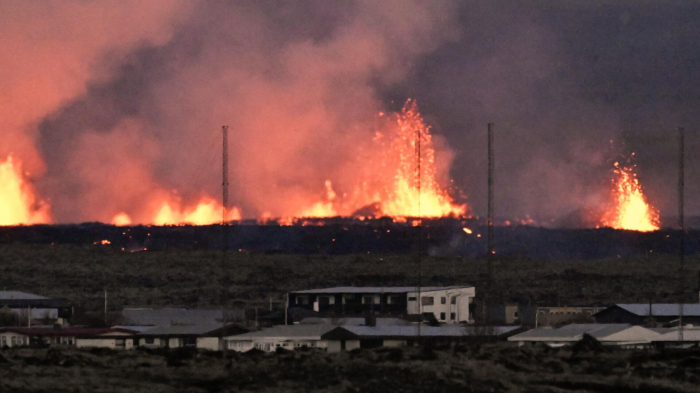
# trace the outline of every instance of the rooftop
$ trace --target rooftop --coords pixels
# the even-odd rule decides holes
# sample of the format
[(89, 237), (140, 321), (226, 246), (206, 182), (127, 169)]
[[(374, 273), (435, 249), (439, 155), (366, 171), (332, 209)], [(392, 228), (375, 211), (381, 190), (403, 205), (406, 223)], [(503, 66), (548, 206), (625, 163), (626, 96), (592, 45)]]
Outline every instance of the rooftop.
[(218, 323), (220, 327), (224, 320), (222, 310), (220, 309), (213, 310), (197, 309), (146, 309), (126, 308), (122, 311), (122, 315), (127, 319), (128, 325), (149, 326), (172, 326), (195, 325), (214, 325)]
[[(679, 304), (675, 303), (676, 304), (651, 304), (651, 316), (668, 316), (673, 317), (679, 315)], [(633, 314), (640, 316), (650, 316), (650, 306), (647, 302), (646, 304), (616, 304), (612, 307), (617, 306)], [(687, 317), (688, 316), (696, 317), (700, 316), (700, 303), (698, 304), (683, 304), (683, 315)]]
[(321, 336), (333, 330), (338, 328), (338, 326), (327, 324), (301, 324), (297, 325), (280, 325), (254, 332), (228, 337), (225, 339), (230, 340), (248, 340), (256, 338), (294, 338), (301, 339), (305, 338), (312, 339), (320, 339)]
[[(317, 289), (294, 291), (290, 293), (297, 294), (302, 294), (307, 293), (311, 294), (324, 293), (332, 294), (351, 293), (401, 293), (416, 292), (419, 288), (416, 286), (406, 286), (402, 287), (337, 287)], [(434, 287), (420, 287), (421, 292), (441, 291), (443, 290), (456, 289), (473, 288), (473, 286), (467, 285), (460, 286)]]
[(509, 338), (509, 341), (578, 341), (586, 334), (603, 341), (612, 336), (620, 333), (625, 332), (624, 336), (616, 336), (615, 341), (625, 341), (646, 340), (650, 337), (657, 335), (658, 333), (640, 326), (636, 326), (628, 324), (570, 324), (557, 329), (547, 328), (542, 328), (530, 330), (516, 335)]
[(33, 300), (44, 299), (48, 299), (48, 298), (41, 296), (24, 292), (18, 291), (0, 291), (0, 300), (14, 299), (21, 300), (26, 300), (30, 299)]

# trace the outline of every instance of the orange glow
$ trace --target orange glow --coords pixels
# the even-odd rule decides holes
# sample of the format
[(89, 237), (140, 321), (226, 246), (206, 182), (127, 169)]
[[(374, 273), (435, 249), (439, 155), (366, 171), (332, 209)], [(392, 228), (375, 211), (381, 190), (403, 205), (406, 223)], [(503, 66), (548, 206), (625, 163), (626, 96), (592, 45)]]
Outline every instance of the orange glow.
[(94, 244), (109, 245), (112, 243), (108, 240), (102, 240), (98, 242), (94, 242)]
[[(212, 199), (204, 196), (195, 207), (185, 208), (172, 207), (169, 202), (164, 202), (153, 220), (153, 224), (158, 225), (183, 225), (187, 224), (194, 225), (208, 225), (221, 223), (222, 219), (223, 205)], [(229, 209), (227, 221), (237, 221), (241, 219), (241, 214), (238, 208), (234, 207)]]
[(617, 162), (615, 162), (614, 177), (612, 180), (612, 206), (605, 214), (601, 222), (603, 226), (619, 229), (640, 231), (644, 232), (658, 230), (660, 226), (659, 213), (647, 202), (642, 190), (641, 186), (637, 178), (634, 165), (622, 166)]
[[(438, 183), (438, 168), (435, 161), (436, 151), (429, 126), (425, 124), (414, 101), (409, 99), (399, 113), (387, 117), (381, 131), (377, 131), (371, 145), (358, 160), (356, 177), (349, 193), (335, 193), (330, 180), (325, 181), (326, 195), (322, 201), (309, 203), (294, 216), (299, 217), (365, 216), (370, 212), (370, 216), (380, 217), (385, 216), (393, 217), (395, 222), (406, 222), (405, 217), (430, 217), (463, 216), (467, 215), (467, 205), (455, 203), (447, 190)], [(417, 140), (420, 140), (420, 155), (417, 154)]]
[(27, 225), (49, 223), (51, 222), (50, 207), (46, 202), (39, 200), (35, 194), (35, 190), (31, 184), (27, 182), (21, 171), (21, 163), (9, 156), (4, 162), (0, 162), (0, 225), (6, 226), (13, 225)]
[(132, 219), (127, 214), (122, 212), (114, 216), (112, 220), (112, 224), (116, 226), (128, 226), (132, 224)]
[(470, 229), (465, 227), (466, 228), (462, 228), (465, 233), (467, 234), (471, 234), (474, 232)]

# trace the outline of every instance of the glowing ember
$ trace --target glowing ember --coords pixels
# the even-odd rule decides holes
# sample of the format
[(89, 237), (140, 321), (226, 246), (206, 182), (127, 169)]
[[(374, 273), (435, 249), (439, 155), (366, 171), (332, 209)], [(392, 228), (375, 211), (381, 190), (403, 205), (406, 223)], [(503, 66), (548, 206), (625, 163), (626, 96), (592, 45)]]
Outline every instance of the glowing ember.
[(613, 206), (604, 216), (602, 220), (602, 225), (617, 229), (641, 231), (653, 231), (659, 229), (659, 214), (652, 206), (648, 204), (644, 195), (640, 184), (636, 176), (634, 165), (622, 166), (617, 162), (615, 162), (614, 177), (612, 181), (613, 188), (612, 193)]
[(105, 245), (109, 245), (112, 243), (108, 240), (102, 240), (98, 242), (94, 242), (94, 244), (99, 245), (97, 244)]
[(467, 234), (471, 234), (474, 232), (470, 229), (465, 227), (466, 228), (462, 228), (465, 233)]
[(114, 216), (112, 220), (112, 224), (116, 226), (128, 226), (132, 224), (132, 219), (127, 214), (122, 212)]
[(21, 164), (15, 161), (12, 157), (8, 157), (6, 161), (0, 163), (0, 225), (27, 225), (45, 223), (51, 223), (50, 209), (49, 205), (44, 202), (39, 200), (35, 195), (35, 191), (31, 185), (25, 179), (21, 171)]
[[(223, 206), (216, 201), (205, 196), (196, 207), (183, 209), (177, 208), (173, 208), (169, 202), (164, 202), (153, 221), (154, 225), (182, 225), (186, 224), (197, 225), (210, 225), (222, 222), (222, 216)], [(236, 221), (241, 219), (241, 215), (240, 210), (234, 207), (229, 210), (227, 221)]]

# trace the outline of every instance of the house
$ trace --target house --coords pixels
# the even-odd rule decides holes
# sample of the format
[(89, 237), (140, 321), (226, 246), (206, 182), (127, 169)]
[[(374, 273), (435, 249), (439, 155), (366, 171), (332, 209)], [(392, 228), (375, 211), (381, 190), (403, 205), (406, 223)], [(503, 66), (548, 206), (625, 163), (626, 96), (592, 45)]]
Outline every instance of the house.
[[(26, 325), (40, 321), (47, 320), (61, 324), (67, 319), (72, 316), (72, 307), (70, 303), (64, 300), (58, 299), (52, 299), (38, 295), (19, 291), (0, 291), (0, 310), (7, 310), (19, 314), (22, 324)], [(27, 315), (31, 317), (31, 321), (27, 321)]]
[(220, 326), (227, 322), (245, 321), (245, 316), (242, 310), (226, 310), (226, 316), (221, 309), (196, 309), (174, 308), (157, 309), (147, 308), (125, 308), (122, 312), (122, 316), (124, 320), (124, 325), (145, 326), (169, 326), (218, 325)]
[[(416, 342), (449, 343), (460, 341), (464, 342), (473, 341), (489, 341), (504, 340), (511, 335), (521, 332), (522, 328), (515, 326), (493, 326), (489, 327), (475, 326), (467, 326), (454, 324), (437, 326), (427, 326), (414, 324), (409, 326), (343, 326), (343, 328), (356, 336), (360, 348), (395, 347), (411, 346)], [(356, 345), (354, 341), (347, 341), (352, 346)]]
[[(623, 323), (643, 325), (644, 324), (678, 324), (679, 314), (680, 309), (678, 304), (660, 304), (639, 303), (635, 304), (617, 304), (600, 311), (594, 315), (596, 322), (601, 323)], [(700, 304), (694, 304), (683, 304), (683, 323), (696, 324), (700, 324)]]
[(98, 347), (105, 347), (115, 349), (130, 349), (133, 345), (133, 337), (135, 332), (127, 329), (71, 327), (63, 328), (13, 328), (9, 327), (0, 329), (0, 346), (40, 345), (57, 346)]
[(508, 341), (515, 342), (522, 346), (527, 343), (533, 344), (542, 343), (555, 347), (572, 344), (582, 339), (584, 335), (589, 335), (605, 345), (609, 345), (630, 348), (636, 348), (650, 346), (653, 339), (659, 335), (657, 332), (640, 326), (636, 326), (628, 324), (572, 324), (557, 328), (546, 327), (534, 329), (508, 337)]
[(537, 307), (535, 318), (535, 327), (550, 326), (557, 326), (565, 324), (578, 323), (589, 323), (598, 322), (593, 317), (594, 314), (604, 309), (604, 307), (594, 306), (554, 306), (552, 307)]
[(297, 325), (280, 325), (259, 331), (224, 338), (227, 349), (239, 352), (246, 352), (253, 349), (269, 352), (273, 352), (279, 349), (292, 350), (304, 347), (317, 348), (329, 352), (337, 352), (343, 350), (350, 350), (359, 347), (359, 342), (353, 334), (348, 332), (344, 327), (326, 324), (301, 324)]
[(219, 325), (157, 326), (139, 333), (137, 337), (138, 341), (138, 346), (149, 348), (181, 348), (186, 347), (213, 350), (219, 350), (223, 347), (220, 341), (220, 337), (229, 337), (248, 332), (249, 331), (236, 325), (228, 325), (224, 327)]
[(360, 348), (395, 347), (409, 346), (419, 341), (424, 342), (443, 342), (466, 341), (485, 338), (494, 339), (504, 339), (509, 335), (519, 332), (521, 328), (513, 326), (492, 327), (486, 328), (453, 324), (438, 326), (425, 326), (417, 324), (407, 325), (388, 325), (378, 326), (315, 324), (300, 324), (298, 325), (276, 326), (272, 328), (246, 334), (225, 338), (228, 349), (240, 352), (244, 352), (254, 349), (270, 352), (280, 349), (291, 350), (298, 349), (303, 347), (318, 348), (328, 352), (335, 352)]
[(475, 294), (475, 288), (471, 286), (452, 286), (450, 287), (375, 287), (339, 287), (289, 292), (288, 297), (287, 307), (311, 310), (317, 313), (319, 317), (345, 317), (362, 316), (370, 314), (399, 317), (409, 315), (429, 315), (442, 323), (469, 323), (473, 322), (472, 313), (472, 304)]

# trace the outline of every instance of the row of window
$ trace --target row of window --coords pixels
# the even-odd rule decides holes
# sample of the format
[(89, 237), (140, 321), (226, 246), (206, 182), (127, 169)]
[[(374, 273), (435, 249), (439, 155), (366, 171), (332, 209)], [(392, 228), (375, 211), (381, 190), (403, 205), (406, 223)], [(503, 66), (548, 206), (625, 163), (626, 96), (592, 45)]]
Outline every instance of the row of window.
[[(426, 306), (431, 306), (435, 304), (435, 297), (425, 296), (421, 298), (421, 305)], [(443, 305), (447, 304), (447, 297), (441, 297), (440, 300)], [(456, 303), (457, 298), (453, 296), (450, 300), (451, 305), (455, 305)], [(416, 297), (409, 297), (408, 300), (411, 301), (416, 301)]]
[[(381, 304), (381, 297), (378, 295), (367, 295), (361, 297), (361, 303), (366, 305)], [(335, 304), (335, 296), (321, 296), (317, 298), (320, 305), (331, 305)], [(295, 304), (300, 305), (310, 305), (310, 296), (297, 296), (295, 299)], [(395, 296), (387, 296), (387, 304), (400, 304), (400, 296)], [(355, 298), (355, 295), (344, 295), (344, 299), (351, 300)]]
[[(440, 315), (440, 320), (445, 321), (446, 319), (446, 314), (445, 312), (441, 312)], [(455, 320), (456, 316), (457, 315), (453, 312), (454, 313), (450, 313), (450, 320)]]

